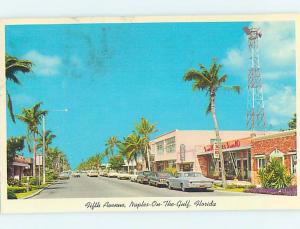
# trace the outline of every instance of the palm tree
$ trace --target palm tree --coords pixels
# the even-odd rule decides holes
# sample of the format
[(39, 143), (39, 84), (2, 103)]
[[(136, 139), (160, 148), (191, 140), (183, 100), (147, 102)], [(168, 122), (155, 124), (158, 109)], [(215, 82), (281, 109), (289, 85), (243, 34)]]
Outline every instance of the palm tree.
[(199, 64), (200, 70), (192, 69), (188, 70), (185, 74), (183, 78), (186, 81), (193, 81), (192, 87), (193, 91), (204, 91), (209, 98), (209, 103), (205, 113), (212, 113), (213, 122), (214, 122), (216, 138), (218, 142), (221, 165), (223, 186), (226, 187), (226, 182), (224, 165), (224, 161), (221, 144), (218, 124), (215, 111), (215, 104), (216, 94), (218, 89), (222, 88), (228, 90), (234, 91), (238, 93), (240, 92), (240, 86), (227, 86), (223, 85), (228, 78), (226, 74), (220, 76), (220, 70), (222, 66), (216, 62), (216, 59), (213, 59), (209, 70), (203, 64)]
[(23, 108), (23, 109), (20, 115), (17, 115), (17, 118), (21, 121), (25, 123), (27, 125), (27, 129), (28, 133), (32, 135), (33, 139), (33, 175), (35, 178), (36, 173), (35, 169), (36, 159), (36, 136), (39, 132), (39, 130), (38, 128), (41, 122), (42, 116), (47, 114), (47, 111), (45, 110), (40, 110), (40, 106), (43, 104), (40, 102), (31, 107), (32, 108)]
[[(45, 130), (45, 150), (47, 153), (49, 146), (50, 145), (51, 145), (53, 140), (56, 136), (51, 130), (47, 130), (46, 132)], [(39, 149), (43, 147), (43, 136), (41, 133), (40, 136), (37, 140), (37, 149)]]
[(142, 116), (140, 123), (136, 124), (135, 127), (139, 135), (141, 135), (143, 144), (143, 156), (145, 160), (147, 169), (150, 171), (151, 171), (150, 160), (150, 135), (155, 132), (157, 132), (157, 130), (155, 126), (155, 124), (150, 124), (150, 122), (143, 117)]
[[(16, 74), (19, 72), (26, 73), (31, 72), (32, 68), (32, 62), (28, 60), (20, 60), (15, 57), (14, 57), (7, 54), (5, 55), (6, 79), (6, 80), (10, 80), (14, 82), (16, 84), (20, 85), (21, 83), (18, 78)], [(7, 91), (7, 104), (10, 115), (13, 122), (15, 123), (15, 117), (14, 115), (12, 102), (10, 94)]]
[(105, 152), (107, 155), (105, 156), (110, 157), (113, 155), (115, 146), (117, 145), (118, 141), (116, 136), (112, 136), (109, 138), (108, 139), (105, 144), (106, 148)]

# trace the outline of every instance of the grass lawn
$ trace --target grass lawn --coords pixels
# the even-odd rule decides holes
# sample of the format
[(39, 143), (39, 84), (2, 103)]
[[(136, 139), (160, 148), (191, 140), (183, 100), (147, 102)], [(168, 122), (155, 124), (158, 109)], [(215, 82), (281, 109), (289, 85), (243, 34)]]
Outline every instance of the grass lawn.
[(213, 187), (214, 190), (222, 191), (237, 192), (244, 192), (245, 190), (245, 188), (239, 188), (241, 187), (237, 188), (225, 188), (227, 189), (220, 187)]
[(15, 193), (18, 200), (19, 199), (25, 198), (34, 194), (43, 188), (49, 186), (49, 184), (45, 184), (47, 185), (41, 185), (40, 188), (35, 188), (32, 190), (28, 192), (22, 193)]
[(35, 193), (39, 191), (41, 189), (35, 189), (28, 192), (22, 193), (16, 193), (17, 198), (19, 199), (24, 198), (30, 196)]

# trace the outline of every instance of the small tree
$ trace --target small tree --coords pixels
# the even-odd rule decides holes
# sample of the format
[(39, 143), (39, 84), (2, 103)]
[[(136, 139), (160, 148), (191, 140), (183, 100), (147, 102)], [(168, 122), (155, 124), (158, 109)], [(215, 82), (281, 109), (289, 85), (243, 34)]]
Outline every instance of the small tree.
[(116, 156), (112, 156), (109, 161), (110, 167), (112, 169), (118, 171), (121, 169), (124, 164), (124, 161), (122, 155), (114, 155)]
[(272, 158), (266, 165), (266, 167), (259, 170), (258, 173), (262, 186), (262, 187), (267, 188), (273, 188), (278, 189), (287, 187), (291, 185), (291, 183), (293, 176), (288, 173), (287, 169), (283, 166), (282, 162), (276, 159), (277, 158)]
[(293, 117), (288, 123), (289, 130), (297, 129), (296, 128), (296, 114), (295, 112)]

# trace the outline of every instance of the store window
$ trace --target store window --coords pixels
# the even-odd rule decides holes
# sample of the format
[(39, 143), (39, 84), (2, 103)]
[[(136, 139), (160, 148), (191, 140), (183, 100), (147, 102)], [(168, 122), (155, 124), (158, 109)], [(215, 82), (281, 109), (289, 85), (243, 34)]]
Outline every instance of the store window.
[(163, 153), (164, 151), (164, 141), (159, 141), (161, 142), (157, 142), (156, 145), (156, 151), (159, 155), (159, 153)]
[(165, 140), (166, 148), (166, 152), (169, 153), (175, 152), (175, 145), (176, 147), (175, 141), (175, 137), (170, 137), (172, 138), (169, 138)]
[(296, 173), (297, 158), (297, 156), (295, 155), (291, 155), (291, 173), (295, 175)]
[(257, 158), (257, 168), (258, 170), (265, 167), (265, 162), (266, 164), (265, 159), (264, 157), (260, 157), (262, 158)]

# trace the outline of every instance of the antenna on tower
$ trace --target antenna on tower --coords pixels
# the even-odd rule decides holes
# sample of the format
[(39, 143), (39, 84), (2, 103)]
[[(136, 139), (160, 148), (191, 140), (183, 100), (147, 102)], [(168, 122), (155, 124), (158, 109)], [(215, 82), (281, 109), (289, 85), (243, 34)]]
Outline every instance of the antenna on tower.
[(252, 130), (252, 131), (257, 130), (265, 130), (266, 126), (265, 114), (264, 107), (263, 90), (262, 85), (262, 78), (260, 70), (258, 40), (262, 37), (262, 33), (259, 28), (255, 27), (244, 27), (243, 30), (247, 36), (248, 40), (248, 47), (250, 56), (249, 60), (248, 75), (248, 89), (247, 108), (246, 123), (248, 128)]

